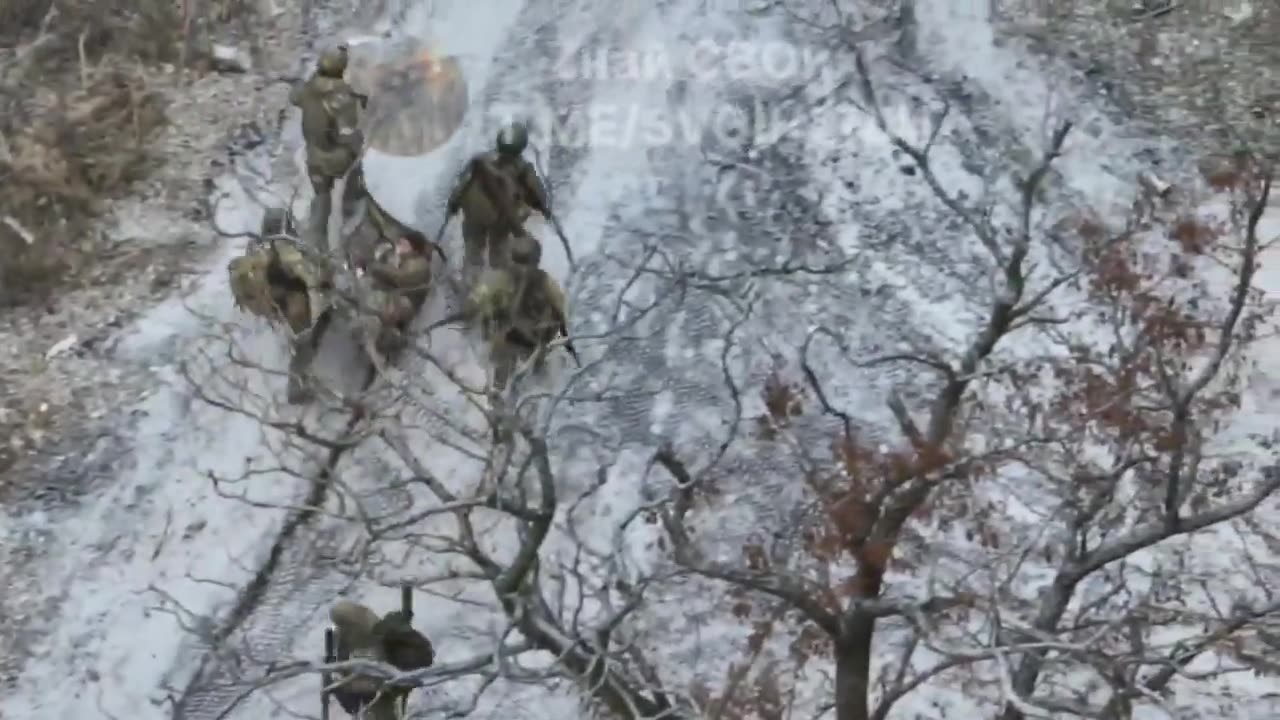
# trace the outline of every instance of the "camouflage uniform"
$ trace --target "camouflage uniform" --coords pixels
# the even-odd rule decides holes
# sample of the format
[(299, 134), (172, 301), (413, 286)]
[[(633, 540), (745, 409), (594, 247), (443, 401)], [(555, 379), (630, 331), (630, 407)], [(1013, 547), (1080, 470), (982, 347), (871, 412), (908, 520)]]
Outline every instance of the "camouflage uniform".
[(495, 387), (504, 388), (518, 365), (537, 354), (539, 365), (546, 345), (567, 332), (566, 304), (563, 291), (553, 278), (538, 267), (541, 257), (541, 245), (529, 235), (520, 235), (512, 242), (510, 267), (486, 271), (468, 298), (466, 313), (471, 320), (479, 323), (486, 339), (490, 344)]
[(395, 356), (406, 344), (405, 336), (409, 326), (425, 303), (429, 293), (432, 276), (431, 250), (425, 238), (419, 233), (411, 231), (402, 236), (410, 245), (410, 251), (405, 254), (394, 248), (390, 257), (377, 257), (365, 267), (374, 287), (373, 303), (378, 315), (378, 327), (374, 349), (385, 357)]
[[(381, 619), (366, 606), (345, 600), (335, 603), (329, 615), (335, 627), (337, 660), (342, 661), (359, 658), (388, 663), (404, 672), (430, 667), (434, 660), (434, 650), (425, 636), (412, 629), (407, 617), (400, 611), (389, 612)], [(380, 695), (382, 684), (378, 679), (365, 676), (348, 676), (333, 694), (345, 711), (354, 716), (363, 709), (370, 720), (398, 720), (411, 688), (392, 689)]]
[(287, 396), (290, 403), (304, 403), (311, 395), (303, 380), (331, 318), (324, 295), (332, 280), (326, 263), (307, 256), (292, 240), (294, 229), (286, 211), (274, 209), (267, 212), (262, 222), (261, 235), (263, 239), (250, 245), (244, 256), (233, 259), (229, 265), (232, 292), (238, 305), (252, 313), (274, 322), (284, 321), (291, 331), (292, 345)]
[[(508, 243), (534, 210), (546, 217), (549, 211), (546, 191), (533, 166), (521, 155), (528, 145), (528, 132), (522, 124), (512, 124), (498, 133), (496, 152), (484, 153), (473, 158), (451, 193), (448, 203), (449, 216), (461, 210), (464, 215), (462, 230), (465, 244), (465, 266), (471, 278), (480, 270), (487, 252), (489, 266), (496, 269), (507, 266)], [(483, 171), (489, 178), (478, 177)]]
[(314, 396), (307, 383), (307, 377), (320, 343), (331, 321), (332, 315), (320, 291), (329, 284), (297, 247), (282, 242), (276, 247), (280, 260), (269, 272), (274, 302), (280, 309), (292, 333), (290, 365), (288, 370), (287, 401), (296, 404), (309, 401)]
[(315, 194), (311, 207), (308, 230), (318, 248), (327, 249), (327, 224), (332, 201), (331, 192), (337, 180), (350, 172), (342, 202), (345, 215), (364, 190), (363, 174), (357, 162), (363, 143), (363, 136), (358, 128), (359, 108), (366, 102), (343, 78), (348, 62), (348, 52), (345, 44), (321, 54), (314, 75), (290, 93), (290, 102), (302, 110), (302, 132), (307, 151), (307, 172)]

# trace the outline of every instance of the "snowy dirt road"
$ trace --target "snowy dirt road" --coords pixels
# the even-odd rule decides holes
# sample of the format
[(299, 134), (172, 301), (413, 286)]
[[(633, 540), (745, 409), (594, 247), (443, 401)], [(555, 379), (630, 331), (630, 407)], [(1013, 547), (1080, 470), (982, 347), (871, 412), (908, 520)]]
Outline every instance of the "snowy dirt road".
[[(421, 38), (439, 52), (460, 58), (472, 97), (460, 133), (427, 158), (366, 157), (370, 189), (392, 213), (430, 231), (438, 225), (452, 174), (509, 114), (533, 116), (535, 141), (578, 266), (572, 270), (550, 228), (534, 220), (550, 272), (565, 282), (587, 369), (551, 424), (565, 497), (592, 494), (559, 522), (543, 558), (570, 557), (583, 541), (605, 554), (618, 545), (637, 566), (655, 563), (647, 534), (621, 528), (623, 519), (653, 497), (642, 467), (645, 454), (664, 442), (693, 457), (711, 454), (741, 421), (761, 412), (758, 392), (732, 392), (757, 385), (815, 324), (847, 328), (853, 345), (886, 346), (929, 333), (940, 346), (958, 345), (972, 326), (982, 272), (924, 186), (871, 123), (824, 120), (849, 117), (854, 88), (835, 60), (767, 71), (758, 53), (753, 68), (733, 73), (724, 50), (736, 41), (758, 48), (813, 48), (780, 17), (759, 16), (695, 0), (613, 5), (583, 0), (410, 1), (397, 9), (394, 32)], [(246, 698), (246, 691), (266, 666), (319, 655), (327, 605), (340, 593), (386, 608), (398, 598), (395, 583), (443, 575), (442, 560), (387, 542), (377, 569), (362, 563), (361, 526), (336, 509), (354, 498), (366, 515), (405, 513), (426, 501), (409, 488), (386, 488), (385, 478), (405, 469), (376, 439), (338, 453), (262, 425), (260, 415), (337, 436), (356, 426), (342, 407), (298, 411), (276, 405), (284, 379), (251, 365), (283, 369), (285, 343), (232, 311), (223, 269), (235, 246), (215, 263), (194, 298), (159, 307), (121, 339), (121, 351), (171, 364), (171, 383), (140, 404), (131, 460), (112, 488), (72, 515), (0, 515), (0, 536), (42, 539), (42, 575), (24, 588), (37, 632), (31, 657), (0, 701), (3, 718), (257, 718), (287, 712), (318, 717), (317, 678), (301, 677)], [(886, 114), (897, 133), (922, 142), (939, 101), (951, 102), (957, 129), (939, 140), (934, 170), (959, 187), (981, 192), (976, 173), (1039, 144), (1046, 105), (1058, 103), (1084, 127), (1068, 144), (1052, 194), (1107, 212), (1152, 156), (1179, 162), (1170, 143), (1130, 135), (1074, 78), (997, 39), (975, 3), (919, 1), (915, 72), (879, 67)], [(487, 439), (475, 413), (437, 370), (411, 358), (378, 397), (425, 469), (460, 489), (480, 482)], [(462, 582), (444, 578), (417, 595), (417, 618), (445, 663), (473, 656), (502, 627), (500, 607)], [(697, 643), (742, 641), (730, 632), (700, 629), (696, 616), (716, 599), (657, 598), (634, 630), (643, 645), (671, 649), (673, 682), (717, 673), (724, 661)], [(498, 682), (478, 703), (474, 716), (519, 719), (580, 716), (575, 687)], [(889, 422), (882, 399), (901, 378), (892, 372), (850, 371), (831, 379), (827, 390), (869, 426)], [(759, 489), (743, 491), (738, 508), (713, 523), (725, 538), (744, 534), (783, 506)], [(983, 716), (973, 699), (940, 688), (899, 717)], [(432, 339), (450, 370), (479, 380), (481, 358), (462, 336), (447, 330)], [(414, 701), (427, 718), (467, 705), (474, 684), (457, 683), (427, 690)], [(657, 245), (685, 275), (650, 270), (646, 282), (635, 282), (648, 242)], [(833, 279), (780, 269), (858, 261)], [(634, 75), (617, 57), (684, 58)], [(258, 213), (243, 197), (223, 223), (253, 227)], [(333, 341), (324, 372), (338, 378), (354, 364)], [(496, 523), (484, 541), (498, 554), (516, 540)], [(727, 291), (700, 291), (694, 279), (740, 277)], [(760, 469), (761, 458), (741, 457), (738, 470)], [(1261, 407), (1250, 422), (1269, 423), (1274, 416)], [(688, 61), (698, 46), (722, 50)], [(443, 316), (438, 302), (421, 324)], [(450, 256), (462, 256), (454, 228)]]

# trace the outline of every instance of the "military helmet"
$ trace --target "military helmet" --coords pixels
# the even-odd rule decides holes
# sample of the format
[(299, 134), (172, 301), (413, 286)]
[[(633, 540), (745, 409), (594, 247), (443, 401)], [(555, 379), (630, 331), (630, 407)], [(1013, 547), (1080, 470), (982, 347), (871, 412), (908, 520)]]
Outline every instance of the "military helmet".
[(344, 74), (349, 61), (348, 46), (343, 43), (322, 52), (317, 62), (317, 71), (323, 76), (341, 78)]
[(528, 130), (524, 123), (518, 122), (512, 122), (500, 130), (496, 138), (496, 144), (499, 154), (509, 156), (519, 156), (527, 148), (529, 139)]
[(534, 267), (538, 266), (542, 257), (542, 247), (539, 241), (528, 235), (521, 235), (513, 238), (509, 251), (512, 263), (519, 266)]

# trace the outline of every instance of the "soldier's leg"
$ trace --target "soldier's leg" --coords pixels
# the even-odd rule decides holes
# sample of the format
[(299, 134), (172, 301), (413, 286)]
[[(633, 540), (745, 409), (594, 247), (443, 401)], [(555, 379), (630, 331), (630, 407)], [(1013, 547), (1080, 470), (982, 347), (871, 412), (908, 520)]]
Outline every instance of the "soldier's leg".
[(378, 698), (366, 711), (366, 716), (371, 720), (401, 720), (401, 715), (399, 711), (399, 700), (398, 693), (386, 693)]
[(506, 268), (509, 264), (509, 249), (511, 237), (510, 233), (502, 232), (495, 232), (490, 235), (488, 246), (488, 260), (489, 266), (496, 269), (501, 268)]
[(487, 239), (487, 229), (479, 224), (464, 218), (462, 229), (464, 244), (464, 281), (469, 285), (479, 273), (483, 262)]
[(285, 298), (284, 309), (287, 322), (294, 335), (288, 374), (288, 381), (286, 394), (288, 402), (297, 404), (309, 401), (313, 395), (306, 379), (318, 345), (318, 334), (310, 327), (311, 313), (309, 299), (305, 292), (291, 292)]
[[(306, 332), (313, 350), (318, 350), (319, 346), (324, 334), (328, 329), (331, 324), (333, 317), (333, 309), (330, 307), (324, 311), (316, 321), (314, 326)], [(309, 306), (307, 307), (308, 313), (310, 312)]]
[(354, 214), (357, 204), (365, 197), (367, 190), (365, 184), (362, 163), (357, 163), (347, 176), (342, 201), (343, 219), (348, 219)]
[(491, 360), (493, 367), (493, 385), (495, 390), (505, 390), (516, 365), (516, 354), (511, 344), (497, 338), (491, 345)]
[(307, 228), (303, 231), (307, 243), (325, 253), (329, 252), (328, 231), (328, 222), (332, 207), (332, 191), (334, 184), (334, 179), (314, 171), (309, 171), (309, 178), (313, 188), (314, 194), (309, 210)]
[(546, 360), (548, 356), (548, 348), (546, 343), (540, 343), (536, 349), (532, 354), (533, 361), (532, 366), (532, 372), (539, 375), (544, 374), (546, 367)]
[(388, 361), (394, 362), (396, 358), (408, 345), (408, 334), (409, 328), (415, 316), (415, 308), (412, 302), (406, 298), (398, 298), (396, 302), (396, 311), (391, 323), (384, 325), (384, 336), (382, 340), (382, 350)]

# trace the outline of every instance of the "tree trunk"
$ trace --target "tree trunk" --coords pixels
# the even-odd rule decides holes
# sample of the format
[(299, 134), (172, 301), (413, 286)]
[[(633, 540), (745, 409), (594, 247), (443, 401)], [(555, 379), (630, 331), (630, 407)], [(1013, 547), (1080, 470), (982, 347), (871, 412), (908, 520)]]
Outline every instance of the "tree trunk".
[(875, 619), (859, 614), (847, 619), (841, 635), (835, 643), (836, 678), (835, 697), (836, 720), (869, 720), (869, 689), (872, 639), (874, 635)]
[[(1055, 632), (1068, 606), (1080, 579), (1078, 575), (1060, 572), (1055, 578), (1042, 596), (1040, 609), (1032, 625), (1035, 630), (1047, 635)], [(1012, 691), (1023, 698), (1028, 698), (1033, 694), (1048, 651), (1041, 649), (1028, 651), (1023, 657), (1012, 677)], [(1012, 704), (1008, 704), (1002, 714), (1000, 720), (1024, 720), (1025, 716)]]

